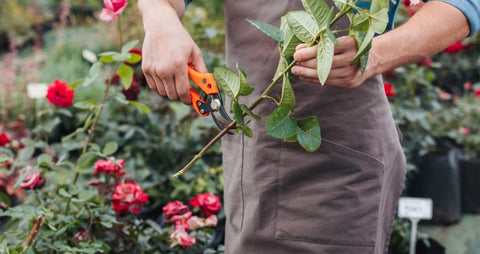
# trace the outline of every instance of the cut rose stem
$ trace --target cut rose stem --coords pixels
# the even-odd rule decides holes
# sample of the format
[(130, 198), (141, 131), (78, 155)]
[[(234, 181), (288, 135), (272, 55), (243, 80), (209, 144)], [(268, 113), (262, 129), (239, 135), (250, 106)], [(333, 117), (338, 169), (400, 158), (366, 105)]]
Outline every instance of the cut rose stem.
[[(186, 166), (172, 176), (176, 178), (182, 175), (197, 161), (217, 142), (230, 130), (235, 126), (236, 122), (237, 121), (233, 121), (228, 125), (210, 141), (207, 145), (202, 148), (202, 150), (189, 161)], [(296, 63), (294, 60), (284, 71), (280, 73), (276, 79), (272, 81), (272, 82), (266, 89), (262, 94), (248, 109), (253, 110), (262, 100), (266, 99), (266, 95), (273, 89), (274, 85), (278, 83), (282, 79), (284, 74), (290, 70)]]
[[(236, 125), (236, 121), (234, 121), (228, 125), (210, 141), (207, 145), (203, 147), (201, 151), (190, 160), (183, 168), (172, 176), (176, 178), (182, 175), (197, 161), (217, 142), (231, 129)], [(285, 73), (289, 72), (292, 67), (296, 65), (297, 61), (293, 60), (282, 72), (280, 72), (277, 76), (270, 84), (265, 90), (262, 94), (248, 109), (252, 110), (262, 101), (269, 97), (266, 97), (277, 83), (282, 79)], [(330, 26), (334, 23), (342, 16), (346, 13), (351, 10), (351, 7), (348, 7), (337, 14), (335, 18), (330, 22)], [(309, 47), (314, 46), (322, 33), (328, 29), (322, 28), (318, 33), (312, 41), (308, 46)], [(244, 116), (246, 115), (244, 112)]]

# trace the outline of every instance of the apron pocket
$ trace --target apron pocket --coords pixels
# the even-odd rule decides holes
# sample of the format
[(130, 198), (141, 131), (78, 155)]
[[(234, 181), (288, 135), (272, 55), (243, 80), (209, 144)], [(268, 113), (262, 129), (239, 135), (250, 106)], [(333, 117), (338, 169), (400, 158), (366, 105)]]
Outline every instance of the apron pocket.
[(382, 162), (367, 154), (335, 143), (322, 138), (322, 144), (319, 150), (313, 153), (308, 153), (298, 148), (298, 144), (282, 142), (281, 163), (279, 168), (278, 179), (277, 215), (275, 225), (275, 238), (279, 239), (342, 245), (374, 245), (376, 237), (381, 188), (384, 166)]

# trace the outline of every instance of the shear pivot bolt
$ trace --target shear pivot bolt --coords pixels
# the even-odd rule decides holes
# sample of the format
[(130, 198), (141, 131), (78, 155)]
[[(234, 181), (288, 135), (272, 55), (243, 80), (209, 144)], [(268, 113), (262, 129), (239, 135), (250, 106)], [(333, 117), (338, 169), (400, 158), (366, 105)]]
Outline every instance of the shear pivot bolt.
[(205, 111), (204, 109), (200, 109), (200, 111), (203, 115)]
[(197, 103), (198, 106), (201, 106), (202, 103), (199, 101)]

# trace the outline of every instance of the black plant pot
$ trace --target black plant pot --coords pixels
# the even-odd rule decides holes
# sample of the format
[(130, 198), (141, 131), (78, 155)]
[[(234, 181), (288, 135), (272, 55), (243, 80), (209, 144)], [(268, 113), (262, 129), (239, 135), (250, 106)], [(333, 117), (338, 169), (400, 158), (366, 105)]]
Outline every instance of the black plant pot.
[(418, 165), (419, 170), (412, 178), (408, 188), (408, 196), (430, 198), (433, 200), (433, 219), (425, 222), (429, 223), (446, 225), (456, 223), (461, 219), (461, 206), (459, 160), (461, 152), (458, 148), (450, 147), (441, 153), (434, 153), (428, 154), (420, 158)]
[(428, 238), (428, 243), (426, 243), (422, 240), (418, 240), (417, 242), (416, 249), (416, 254), (445, 254), (446, 252), (446, 248), (432, 238)]
[(462, 197), (462, 211), (468, 213), (473, 213), (477, 214), (480, 213), (480, 158), (476, 158), (468, 160), (460, 160), (461, 185)]

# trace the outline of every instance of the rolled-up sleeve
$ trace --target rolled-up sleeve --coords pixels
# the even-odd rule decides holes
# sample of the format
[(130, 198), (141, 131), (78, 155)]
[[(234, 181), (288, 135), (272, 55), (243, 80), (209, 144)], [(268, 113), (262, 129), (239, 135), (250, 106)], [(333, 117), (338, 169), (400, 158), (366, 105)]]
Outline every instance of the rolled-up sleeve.
[(474, 34), (480, 30), (480, 0), (434, 0), (436, 1), (440, 1), (451, 4), (452, 5), (460, 10), (461, 10), (468, 20), (470, 28), (470, 32), (469, 36), (470, 36)]

